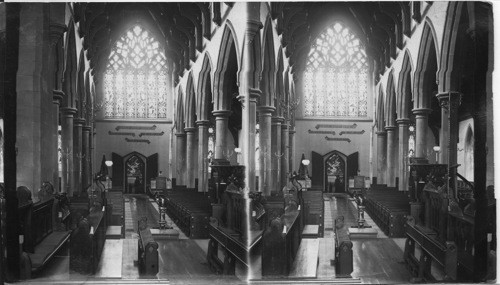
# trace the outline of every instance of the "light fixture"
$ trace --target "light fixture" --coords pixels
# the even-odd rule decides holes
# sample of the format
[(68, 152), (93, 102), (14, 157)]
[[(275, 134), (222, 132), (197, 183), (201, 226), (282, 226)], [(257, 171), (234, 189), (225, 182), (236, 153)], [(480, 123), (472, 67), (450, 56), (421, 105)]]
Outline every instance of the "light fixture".
[(438, 154), (440, 151), (440, 146), (434, 146), (433, 149), (435, 152), (436, 158), (435, 162), (437, 165), (438, 161)]
[(107, 160), (106, 162), (105, 160), (105, 164), (107, 167), (111, 167), (113, 164), (113, 162), (109, 160)]
[(302, 164), (306, 166), (307, 166), (311, 163), (310, 162), (308, 159), (304, 159), (303, 161), (302, 159)]
[(239, 154), (240, 152), (241, 154), (241, 148), (235, 148), (235, 152)]

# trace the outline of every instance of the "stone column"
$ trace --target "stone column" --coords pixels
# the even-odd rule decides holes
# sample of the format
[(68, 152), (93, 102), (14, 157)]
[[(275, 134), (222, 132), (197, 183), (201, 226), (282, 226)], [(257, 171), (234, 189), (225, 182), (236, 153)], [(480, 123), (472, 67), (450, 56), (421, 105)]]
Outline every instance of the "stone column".
[[(457, 156), (458, 128), (458, 109), (461, 103), (461, 93), (457, 92), (448, 92), (446, 93), (440, 93), (436, 95), (442, 109), (442, 125), (440, 135), (440, 163), (448, 164), (449, 168), (449, 173), (451, 184), (452, 184), (450, 189), (456, 189), (457, 171)], [(454, 193), (455, 198), (457, 198), (457, 193)], [(446, 147), (442, 146), (446, 145)]]
[(416, 117), (416, 127), (415, 150), (415, 157), (422, 159), (427, 159), (427, 145), (426, 143), (427, 139), (428, 119), (429, 113), (433, 110), (426, 108), (422, 108), (418, 109), (414, 109), (413, 112)]
[(62, 117), (61, 123), (62, 127), (62, 172), (61, 193), (67, 193), (68, 197), (72, 197), (74, 188), (73, 187), (74, 183), (73, 170), (74, 172), (73, 163), (73, 118), (77, 111), (75, 108), (66, 107), (62, 108), (61, 107)]
[(281, 149), (282, 153), (281, 160), (281, 187), (283, 187), (287, 184), (288, 180), (289, 168), (289, 147), (288, 143), (289, 139), (288, 126), (285, 120), (284, 122), (281, 126)]
[(227, 143), (228, 123), (228, 119), (232, 111), (226, 110), (219, 110), (211, 112), (215, 116), (216, 124), (215, 135), (216, 133), (215, 142), (215, 150), (214, 159), (221, 160), (226, 160), (224, 153), (228, 151), (227, 148)]
[(209, 120), (201, 120), (196, 122), (198, 129), (198, 192), (208, 192), (208, 157), (207, 159), (208, 153), (208, 136)]
[(271, 191), (277, 191), (281, 190), (281, 172), (280, 174), (281, 168), (281, 158), (283, 154), (282, 150), (281, 137), (281, 125), (285, 118), (279, 117), (272, 117), (271, 144), (271, 158), (272, 162), (271, 166), (270, 183), (270, 187)]
[(60, 117), (59, 110), (64, 94), (63, 92), (58, 90), (53, 90), (54, 118), (54, 123), (53, 121), (54, 126), (52, 136), (53, 134), (53, 141), (56, 144), (53, 146), (54, 154), (52, 168), (53, 166), (53, 180), (54, 192), (57, 193), (61, 192), (61, 189), (59, 189), (59, 172), (58, 149), (58, 129)]
[(265, 197), (270, 195), (271, 190), (275, 190), (270, 186), (271, 174), (271, 155), (272, 151), (271, 138), (271, 115), (275, 108), (271, 106), (259, 106), (257, 110), (259, 114), (259, 124), (260, 128), (259, 132), (260, 155), (259, 188)]
[(293, 173), (294, 171), (298, 171), (298, 167), (297, 169), (293, 168), (295, 167), (294, 162), (295, 152), (294, 135), (296, 132), (293, 126), (290, 126), (289, 131), (289, 139), (288, 143), (289, 147), (289, 159), (288, 157), (289, 163), (289, 173)]
[(385, 127), (387, 134), (387, 170), (386, 174), (387, 180), (386, 182), (389, 187), (395, 187), (395, 178), (397, 161), (396, 160), (396, 155), (395, 148), (396, 150), (395, 138), (396, 140), (395, 134), (396, 126), (387, 126)]
[(250, 89), (245, 92), (248, 94), (239, 95), (238, 98), (241, 102), (246, 102), (245, 108), (243, 110), (243, 118), (242, 131), (244, 134), (248, 134), (248, 137), (242, 141), (242, 152), (243, 164), (246, 166), (245, 171), (245, 175), (248, 189), (251, 191), (255, 191), (256, 188), (255, 183), (256, 178), (255, 173), (255, 147), (256, 121), (257, 100), (261, 95), (261, 91), (257, 89)]
[(74, 125), (73, 136), (74, 134), (73, 145), (74, 164), (73, 166), (74, 172), (73, 176), (74, 178), (73, 183), (74, 181), (73, 187), (75, 196), (79, 196), (82, 192), (82, 169), (83, 151), (82, 130), (84, 123), (85, 125), (85, 120), (81, 118), (74, 118)]
[(91, 185), (90, 158), (91, 154), (90, 145), (90, 137), (91, 127), (87, 125), (85, 125), (82, 129), (83, 133), (82, 134), (82, 154), (83, 158), (82, 169), (82, 189), (85, 193), (86, 188)]
[(377, 184), (386, 184), (385, 178), (386, 174), (387, 152), (387, 132), (385, 131), (378, 131), (376, 132), (377, 136), (377, 177), (378, 179)]
[(187, 143), (186, 144), (186, 186), (189, 188), (194, 188), (195, 184), (195, 174), (196, 170), (195, 159), (197, 155), (195, 152), (195, 144), (196, 128), (192, 127), (187, 127), (183, 130), (185, 130)]
[(176, 184), (179, 185), (186, 185), (185, 176), (186, 154), (186, 134), (183, 132), (178, 132), (180, 133), (176, 133), (176, 179), (177, 177)]
[(409, 164), (408, 157), (409, 145), (408, 147), (409, 132), (408, 128), (409, 126), (410, 120), (406, 118), (401, 118), (396, 121), (399, 129), (399, 167), (398, 169), (399, 183), (398, 187), (400, 191), (406, 191), (409, 189), (408, 180), (408, 174), (409, 168), (408, 170)]

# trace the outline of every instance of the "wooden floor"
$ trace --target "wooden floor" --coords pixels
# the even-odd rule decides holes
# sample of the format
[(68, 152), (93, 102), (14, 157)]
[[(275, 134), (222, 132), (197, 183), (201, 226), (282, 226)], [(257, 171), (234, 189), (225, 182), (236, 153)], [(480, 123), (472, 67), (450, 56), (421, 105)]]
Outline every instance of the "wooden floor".
[[(126, 239), (107, 241), (103, 254), (103, 260), (96, 276), (83, 276), (69, 272), (69, 253), (66, 245), (45, 268), (41, 273), (35, 274), (30, 282), (40, 284), (73, 283), (80, 284), (84, 282), (107, 284), (133, 283), (190, 284), (242, 284), (246, 282), (235, 277), (225, 277), (216, 275), (210, 271), (206, 262), (207, 240), (193, 240), (185, 238), (177, 240), (158, 240), (159, 248), (159, 266), (160, 270), (155, 280), (148, 280), (142, 279), (138, 272), (137, 263), (137, 222), (133, 222), (145, 215), (148, 219), (148, 224), (153, 227), (158, 225), (158, 210), (151, 203), (148, 197), (141, 195), (126, 195), (125, 215), (126, 221)], [(410, 277), (403, 260), (402, 240), (391, 239), (379, 234), (378, 238), (353, 240), (354, 266), (353, 279), (336, 279), (334, 267), (329, 263), (334, 257), (334, 244), (333, 221), (338, 215), (343, 215), (347, 224), (356, 224), (356, 210), (352, 202), (345, 196), (325, 196), (325, 237), (318, 239), (319, 254), (316, 279), (289, 281), (281, 284), (298, 282), (315, 283), (345, 283), (392, 284), (409, 283)], [(371, 218), (366, 217), (370, 224)], [(259, 261), (256, 265), (261, 266)]]

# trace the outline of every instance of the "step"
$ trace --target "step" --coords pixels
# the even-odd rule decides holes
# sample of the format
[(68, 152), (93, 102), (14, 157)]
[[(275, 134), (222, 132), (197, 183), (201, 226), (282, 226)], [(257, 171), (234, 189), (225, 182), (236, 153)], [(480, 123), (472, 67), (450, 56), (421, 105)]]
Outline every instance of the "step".
[(289, 275), (289, 278), (317, 278), (317, 272), (319, 252), (319, 239), (302, 239), (301, 243), (298, 250)]
[(165, 229), (151, 228), (150, 230), (154, 240), (178, 240), (179, 238), (179, 231), (175, 229)]
[(302, 234), (302, 238), (318, 238), (319, 234), (319, 225), (305, 225)]
[(111, 278), (122, 279), (122, 266), (123, 244), (123, 240), (119, 239), (106, 239), (99, 263), (95, 276), (97, 278)]
[(115, 226), (108, 226), (106, 232), (106, 239), (121, 239), (122, 235), (122, 226), (118, 226), (114, 225)]

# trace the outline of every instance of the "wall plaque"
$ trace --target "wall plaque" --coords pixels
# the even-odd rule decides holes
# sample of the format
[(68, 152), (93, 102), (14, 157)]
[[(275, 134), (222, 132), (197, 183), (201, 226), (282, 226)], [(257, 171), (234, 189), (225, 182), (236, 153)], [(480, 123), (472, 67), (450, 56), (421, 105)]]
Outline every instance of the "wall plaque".
[(352, 141), (348, 138), (331, 138), (327, 136), (325, 136), (325, 139), (328, 141), (346, 141), (350, 143)]
[(126, 138), (124, 139), (128, 142), (143, 142), (149, 144), (150, 144), (150, 141), (147, 139), (132, 139)]
[(355, 123), (351, 125), (333, 124), (318, 124), (314, 127), (317, 129), (322, 128), (356, 128), (357, 126), (357, 124)]

